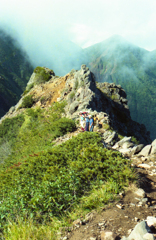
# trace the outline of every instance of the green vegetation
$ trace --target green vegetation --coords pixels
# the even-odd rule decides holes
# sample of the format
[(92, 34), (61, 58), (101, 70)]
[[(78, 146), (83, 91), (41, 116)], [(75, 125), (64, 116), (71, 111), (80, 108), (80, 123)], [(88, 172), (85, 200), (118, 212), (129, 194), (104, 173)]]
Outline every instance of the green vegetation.
[(34, 87), (34, 83), (28, 85), (23, 93), (23, 95), (25, 95)]
[(49, 73), (47, 73), (45, 69), (42, 67), (38, 67), (40, 66), (36, 67), (34, 70), (34, 73), (36, 73), (35, 81), (37, 84), (44, 83), (50, 80), (51, 77)]
[[(11, 119), (5, 119), (0, 126), (0, 146), (7, 142), (9, 151), (3, 159), (0, 170), (0, 179), (1, 183), (0, 190), (0, 210), (1, 214), (0, 219), (0, 226), (6, 239), (42, 239), (44, 235), (48, 239), (56, 239), (56, 231), (62, 225), (66, 225), (72, 220), (89, 211), (102, 207), (110, 201), (116, 199), (116, 194), (131, 182), (135, 181), (135, 174), (130, 162), (128, 159), (123, 158), (121, 154), (115, 151), (111, 151), (103, 148), (101, 136), (96, 132), (91, 133), (89, 132), (81, 133), (61, 145), (55, 146), (52, 140), (74, 130), (76, 125), (73, 120), (65, 118), (61, 118), (66, 102), (54, 103), (49, 110), (43, 110), (39, 108), (34, 109), (28, 108), (23, 114)], [(1, 147), (0, 151), (4, 151)]]
[[(49, 239), (55, 239), (57, 230), (61, 225), (68, 224), (70, 218), (73, 220), (81, 214), (82, 215), (94, 208), (102, 207), (110, 201), (115, 199), (117, 193), (130, 182), (135, 180), (135, 175), (129, 160), (123, 158), (120, 153), (104, 149), (102, 144), (102, 140), (99, 134), (87, 132), (81, 133), (75, 137), (58, 146), (54, 145), (53, 140), (56, 138), (74, 130), (76, 125), (72, 119), (61, 118), (66, 102), (54, 103), (49, 110), (41, 110), (40, 108), (32, 109), (26, 109), (24, 113), (12, 119), (5, 119), (0, 126), (0, 147), (7, 142), (8, 152), (3, 159), (0, 171), (0, 179), (1, 183), (0, 190), (0, 210), (1, 214), (0, 219), (0, 226), (6, 239), (25, 239), (35, 235), (34, 239), (42, 239), (43, 234)], [(0, 148), (0, 153), (2, 156), (3, 148)], [(29, 219), (28, 221), (23, 219)]]
[(33, 220), (31, 218), (29, 219), (25, 219), (25, 220), (18, 218), (17, 221), (17, 223), (13, 222), (9, 222), (9, 223), (7, 227), (4, 231), (4, 235), (3, 235), (2, 239), (9, 240), (27, 240), (31, 239), (36, 240), (44, 240), (42, 239), (51, 240), (57, 240), (57, 232), (59, 229), (60, 226), (61, 228), (60, 221), (54, 217), (50, 224), (46, 223), (47, 224), (34, 224)]
[(137, 146), (140, 142), (135, 138), (137, 137), (132, 136), (131, 141), (135, 143)]
[(46, 102), (46, 97), (44, 96), (43, 95), (40, 99), (41, 104), (44, 104), (42, 103)]
[[(123, 159), (122, 155), (117, 152), (110, 151), (103, 148), (99, 135), (95, 133), (84, 133), (61, 145), (50, 149), (31, 154), (25, 158), (22, 157), (18, 163), (4, 165), (1, 171), (0, 179), (1, 181), (0, 197), (3, 201), (0, 206), (1, 216), (2, 220), (9, 216), (13, 219), (16, 219), (17, 214), (23, 216), (32, 216), (40, 220), (54, 216), (59, 216), (73, 205), (81, 201), (83, 202), (84, 208), (91, 209), (98, 204), (98, 200), (87, 201), (83, 201), (82, 197), (89, 193), (88, 192), (101, 186), (106, 182), (114, 182), (113, 193), (118, 193), (122, 188), (122, 187), (127, 185), (129, 180), (132, 180), (134, 177), (127, 159)], [(108, 201), (108, 195), (105, 199), (104, 195), (101, 203), (106, 204)]]
[(69, 99), (72, 100), (75, 96), (75, 92), (71, 92), (69, 96)]
[(20, 107), (21, 108), (31, 108), (34, 102), (33, 97), (32, 95), (27, 95), (29, 96), (26, 96), (23, 98), (22, 103)]
[(118, 96), (114, 94), (112, 94), (111, 97), (112, 100), (118, 100)]
[[(94, 45), (84, 50), (89, 56), (90, 67), (95, 75), (98, 82), (113, 82), (118, 85), (119, 84), (123, 87), (127, 94), (128, 102), (129, 107), (132, 119), (140, 123), (143, 123), (146, 127), (151, 133), (151, 138), (154, 139), (156, 138), (156, 108), (155, 104), (156, 100), (156, 67), (155, 69), (156, 61), (156, 51), (149, 52), (136, 46), (130, 44), (123, 39), (117, 36), (115, 36), (103, 42)], [(113, 101), (115, 98), (113, 95)]]
[(102, 124), (102, 125), (105, 130), (109, 130), (110, 129), (110, 125), (105, 123)]
[(11, 106), (15, 105), (20, 98), (33, 71), (33, 68), (25, 52), (23, 52), (17, 42), (3, 31), (4, 30), (0, 30), (0, 117), (1, 117), (8, 111)]
[(77, 90), (79, 85), (79, 83), (77, 79), (74, 84), (74, 89)]

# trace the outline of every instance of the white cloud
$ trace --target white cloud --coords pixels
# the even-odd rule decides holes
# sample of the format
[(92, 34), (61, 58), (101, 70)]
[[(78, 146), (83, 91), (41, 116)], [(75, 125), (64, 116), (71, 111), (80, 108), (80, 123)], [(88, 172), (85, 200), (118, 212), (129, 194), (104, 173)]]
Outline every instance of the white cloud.
[[(27, 0), (1, 0), (0, 13), (0, 19), (1, 25), (13, 33), (20, 42), (23, 47), (28, 53), (32, 57), (35, 51), (42, 52), (42, 57), (47, 57), (49, 48), (51, 49), (50, 53), (54, 52), (55, 49), (59, 52), (58, 46), (68, 38), (79, 45), (85, 47), (104, 40), (114, 34), (118, 34), (137, 45), (151, 50), (156, 48), (156, 18), (155, 14), (156, 10), (156, 0), (89, 0)], [(61, 51), (63, 51), (63, 44), (61, 47)], [(64, 50), (66, 47), (64, 44)]]

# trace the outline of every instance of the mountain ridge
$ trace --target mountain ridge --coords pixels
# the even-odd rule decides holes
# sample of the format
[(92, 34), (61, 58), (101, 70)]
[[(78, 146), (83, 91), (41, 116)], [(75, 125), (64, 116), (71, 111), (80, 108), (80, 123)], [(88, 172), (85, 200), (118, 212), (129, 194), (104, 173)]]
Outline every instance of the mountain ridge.
[[(20, 100), (0, 121), (0, 157), (1, 161), (0, 176), (1, 185), (0, 192), (0, 209), (4, 217), (0, 221), (6, 229), (2, 233), (7, 239), (16, 232), (17, 239), (24, 239), (30, 232), (37, 239), (61, 239), (66, 235), (70, 239), (82, 239), (82, 235), (75, 227), (78, 223), (80, 231), (95, 221), (91, 218), (96, 214), (95, 210), (100, 209), (105, 211), (107, 204), (112, 204), (111, 216), (114, 216), (114, 211), (118, 213), (122, 212), (128, 215), (125, 228), (120, 233), (125, 234), (132, 218), (131, 213), (137, 214), (139, 205), (140, 219), (147, 217), (152, 211), (150, 206), (145, 213), (145, 205), (153, 206), (152, 192), (146, 198), (143, 190), (138, 189), (144, 196), (136, 198), (136, 194), (131, 191), (131, 187), (127, 194), (125, 188), (137, 181), (145, 187), (145, 177), (136, 174), (136, 169), (142, 173), (141, 168), (145, 169), (143, 173), (146, 174), (146, 167), (154, 182), (155, 174), (151, 168), (155, 166), (156, 140), (151, 143), (150, 136), (144, 125), (136, 122), (131, 119), (126, 97), (126, 93), (122, 87), (113, 83), (97, 83), (93, 74), (86, 65), (82, 65), (80, 70), (74, 70), (62, 77), (55, 76), (53, 70), (43, 67), (35, 68)], [(83, 132), (80, 128), (80, 111), (96, 116), (94, 132)], [(120, 237), (118, 219), (122, 219), (118, 215), (113, 218), (113, 230)], [(99, 224), (95, 224), (94, 233), (97, 238), (102, 238), (103, 230)], [(128, 200), (131, 195), (138, 207), (134, 209), (129, 207), (132, 202)], [(7, 217), (13, 226), (17, 228), (8, 227)], [(23, 219), (26, 219), (26, 233), (20, 229), (25, 229)], [(87, 233), (83, 232), (83, 236), (91, 237), (91, 232)], [(107, 219), (111, 217), (106, 210), (106, 215), (101, 213)], [(109, 229), (112, 224), (108, 223), (105, 229)], [(65, 227), (73, 222), (73, 227)], [(17, 217), (22, 220), (17, 222)], [(151, 191), (155, 191), (154, 185)], [(47, 231), (48, 226), (52, 227)]]
[[(66, 100), (68, 104), (65, 108), (67, 116), (71, 117), (73, 115), (74, 118), (79, 118), (79, 111), (86, 111), (86, 109), (90, 109), (90, 114), (100, 114), (100, 112), (105, 112), (106, 118), (106, 124), (110, 125), (115, 131), (121, 132), (125, 135), (130, 136), (130, 134), (137, 137), (142, 143), (146, 144), (151, 142), (149, 135), (149, 132), (147, 132), (145, 126), (135, 122), (131, 120), (130, 113), (127, 103), (126, 94), (124, 90), (120, 85), (116, 86), (115, 84), (103, 83), (96, 84), (94, 75), (89, 69), (86, 65), (82, 65), (80, 71), (73, 70), (69, 73), (63, 77), (59, 77), (54, 75), (53, 71), (47, 68), (39, 68), (39, 73), (37, 68), (35, 69), (27, 85), (26, 89), (29, 89), (28, 93), (25, 95), (23, 95), (19, 102), (1, 119), (1, 123), (6, 117), (16, 116), (17, 113), (23, 109), (23, 100), (29, 96), (32, 96), (32, 106), (36, 106), (40, 107), (49, 106), (54, 102)], [(43, 70), (45, 73), (44, 78), (47, 74), (49, 78), (47, 82), (40, 83), (39, 80), (43, 74)], [(142, 130), (144, 137), (142, 138), (140, 134)], [(51, 74), (49, 77), (49, 72)], [(31, 88), (28, 86), (32, 86)]]
[(102, 42), (92, 46), (86, 49), (86, 54), (88, 53), (89, 61), (88, 59), (88, 64), (91, 70), (95, 75), (96, 81), (101, 82), (114, 82), (115, 84), (119, 84), (126, 90), (130, 109), (132, 117), (135, 121), (146, 124), (147, 129), (151, 131), (152, 138), (154, 138), (156, 133), (155, 126), (155, 121), (156, 117), (155, 112), (155, 108), (156, 78), (156, 73), (155, 69), (156, 61), (156, 56), (155, 52), (150, 52), (146, 50), (125, 42), (125, 44), (120, 44), (120, 38), (116, 44), (116, 37), (114, 37)]

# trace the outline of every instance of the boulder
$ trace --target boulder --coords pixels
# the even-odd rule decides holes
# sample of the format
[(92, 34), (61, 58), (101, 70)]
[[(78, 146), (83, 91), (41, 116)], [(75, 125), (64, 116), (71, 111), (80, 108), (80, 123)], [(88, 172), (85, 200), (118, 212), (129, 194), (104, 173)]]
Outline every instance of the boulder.
[(119, 148), (119, 152), (120, 152), (126, 157), (130, 157), (131, 155), (131, 149), (129, 148), (130, 149), (125, 149), (121, 148), (120, 150)]
[(115, 236), (114, 238), (113, 234), (114, 236), (113, 232), (107, 231), (101, 231), (101, 240), (115, 240)]
[(134, 146), (134, 143), (130, 142), (127, 142), (123, 143), (122, 147), (123, 149), (127, 149)]
[(144, 147), (138, 155), (141, 156), (147, 157), (150, 153), (152, 146), (153, 145), (148, 145)]
[[(151, 231), (146, 222), (145, 221), (141, 221), (143, 222), (138, 223), (135, 227), (134, 229), (129, 236), (130, 237), (125, 238), (127, 237), (124, 237), (120, 240), (148, 240), (148, 239), (150, 240), (149, 236), (149, 234), (148, 236), (148, 238), (144, 238), (144, 236), (147, 236), (147, 235), (144, 234), (148, 234), (151, 232)], [(152, 233), (150, 236), (153, 236)], [(150, 238), (153, 239), (155, 238)]]
[(79, 219), (78, 219), (74, 221), (73, 224), (74, 225), (81, 225), (82, 223), (83, 222)]
[(151, 146), (152, 144), (151, 154), (155, 154), (156, 152), (156, 139), (152, 142)]
[(130, 143), (131, 141), (131, 137), (124, 137), (124, 138), (116, 143), (113, 147), (113, 149), (116, 149), (120, 147), (122, 148), (122, 146), (126, 143)]
[(143, 149), (144, 145), (145, 144), (140, 144), (138, 145), (133, 147), (131, 151), (131, 154), (134, 155), (138, 153)]
[(114, 132), (108, 131), (106, 131), (103, 135), (105, 142), (106, 143), (113, 143), (113, 139), (114, 141), (117, 137), (117, 135), (115, 131)]
[(147, 220), (147, 225), (150, 227), (152, 227), (156, 228), (156, 218), (152, 216), (148, 216), (146, 222)]
[(151, 168), (152, 167), (148, 164), (147, 164), (141, 163), (143, 164), (139, 164), (138, 167), (141, 168), (146, 169), (147, 170)]
[(141, 198), (144, 198), (145, 196), (145, 191), (143, 189), (139, 188), (135, 191), (135, 195), (136, 195)]

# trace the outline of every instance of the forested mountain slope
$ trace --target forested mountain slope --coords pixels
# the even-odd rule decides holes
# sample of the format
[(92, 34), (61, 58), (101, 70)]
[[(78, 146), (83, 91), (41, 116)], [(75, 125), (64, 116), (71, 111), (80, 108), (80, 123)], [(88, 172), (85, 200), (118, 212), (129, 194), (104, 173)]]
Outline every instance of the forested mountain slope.
[(33, 69), (26, 55), (17, 44), (17, 43), (12, 37), (8, 35), (2, 30), (0, 30), (0, 117), (1, 117), (8, 111), (11, 106), (16, 104), (20, 97), (21, 93), (22, 93), (33, 70)]
[(89, 67), (96, 77), (96, 81), (103, 82), (113, 82), (116, 84), (120, 84), (125, 90), (127, 94), (128, 102), (132, 118), (137, 122), (145, 124), (147, 128), (151, 133), (151, 137), (154, 138), (156, 137), (156, 105), (155, 107), (156, 99), (156, 51), (150, 52), (144, 49), (138, 47), (129, 43), (120, 36), (114, 36), (100, 43), (94, 45), (83, 50), (88, 56)]

